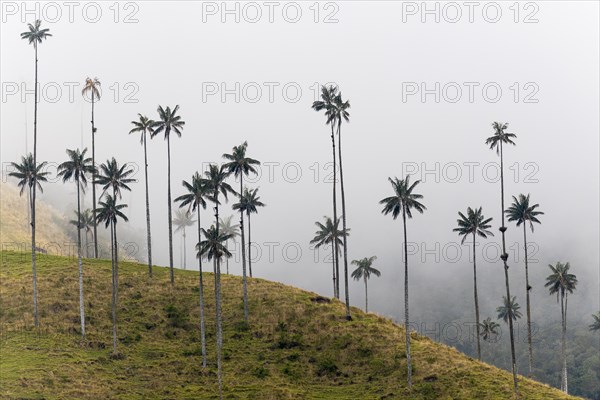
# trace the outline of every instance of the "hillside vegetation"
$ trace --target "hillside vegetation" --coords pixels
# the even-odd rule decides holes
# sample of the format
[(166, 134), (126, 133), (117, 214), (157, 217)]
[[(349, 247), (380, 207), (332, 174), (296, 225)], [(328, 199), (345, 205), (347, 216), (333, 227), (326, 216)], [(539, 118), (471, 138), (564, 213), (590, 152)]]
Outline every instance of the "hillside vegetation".
[[(8, 399), (104, 399), (113, 398), (134, 399), (217, 398), (213, 275), (205, 274), (209, 366), (204, 370), (201, 365), (199, 323), (198, 272), (177, 270), (174, 289), (170, 286), (167, 268), (156, 268), (154, 280), (148, 280), (146, 266), (133, 263), (120, 263), (119, 296), (119, 357), (111, 357), (111, 329), (110, 306), (111, 266), (109, 260), (84, 260), (87, 327), (85, 344), (80, 342), (78, 312), (77, 259), (40, 254), (39, 277), (41, 328), (38, 333), (33, 329), (30, 261), (28, 253), (2, 252), (0, 275), (0, 397)], [(353, 321), (344, 320), (344, 303), (277, 283), (258, 279), (249, 279), (250, 325), (244, 325), (241, 277), (223, 275), (224, 327), (224, 398), (232, 399), (513, 399), (511, 373), (472, 359), (452, 348), (413, 334), (414, 386), (411, 392), (406, 387), (406, 365), (402, 328), (389, 320), (353, 309)], [(521, 377), (520, 389), (524, 399), (570, 399), (558, 390)]]

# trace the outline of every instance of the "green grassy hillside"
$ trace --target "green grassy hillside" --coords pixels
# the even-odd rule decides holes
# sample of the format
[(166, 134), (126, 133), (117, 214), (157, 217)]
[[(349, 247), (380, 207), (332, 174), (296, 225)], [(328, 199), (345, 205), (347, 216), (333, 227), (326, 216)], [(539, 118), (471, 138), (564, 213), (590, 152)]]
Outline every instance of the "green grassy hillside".
[[(192, 271), (177, 271), (175, 288), (169, 284), (167, 268), (157, 268), (154, 280), (148, 280), (145, 265), (122, 263), (120, 269), (119, 340), (120, 358), (111, 358), (110, 260), (84, 260), (87, 324), (87, 342), (81, 343), (79, 334), (77, 274), (76, 259), (41, 255), (39, 265), (41, 328), (38, 333), (32, 328), (30, 263), (27, 253), (3, 252), (0, 277), (0, 397), (10, 399), (134, 399), (217, 398), (213, 284), (212, 274), (206, 274), (207, 321), (209, 365), (203, 370), (201, 363), (199, 332), (198, 274)], [(411, 392), (405, 386), (406, 364), (403, 341), (403, 328), (384, 318), (353, 309), (354, 320), (345, 321), (343, 303), (318, 298), (316, 294), (261, 279), (250, 279), (249, 290), (251, 320), (249, 326), (243, 324), (243, 311), (241, 277), (223, 275), (224, 317), (224, 398), (231, 399), (512, 399), (511, 375), (507, 372), (474, 360), (448, 347), (416, 334), (412, 336), (414, 367), (414, 386)], [(525, 399), (568, 399), (557, 390), (521, 377), (520, 388)]]

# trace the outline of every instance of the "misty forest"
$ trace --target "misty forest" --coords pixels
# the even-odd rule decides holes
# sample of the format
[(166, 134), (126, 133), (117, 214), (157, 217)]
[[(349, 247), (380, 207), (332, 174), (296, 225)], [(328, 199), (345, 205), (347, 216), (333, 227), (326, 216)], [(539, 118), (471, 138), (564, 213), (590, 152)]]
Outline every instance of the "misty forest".
[[(51, 63), (66, 63), (78, 54), (55, 56), (47, 45), (64, 39), (40, 20), (25, 25), (19, 37), (1, 39), (29, 45), (31, 60), (12, 60), (30, 75), (36, 92), (25, 104), (33, 118), (25, 132), (2, 132), (10, 138), (28, 143), (28, 151), (3, 160), (2, 263), (0, 274), (0, 398), (317, 398), (346, 399), (389, 398), (584, 398), (600, 400), (600, 312), (597, 301), (598, 265), (584, 265), (569, 236), (590, 216), (574, 214), (572, 200), (558, 208), (546, 197), (554, 191), (569, 191), (569, 181), (547, 179), (534, 186), (515, 185), (512, 168), (520, 155), (545, 151), (543, 141), (519, 143), (528, 134), (499, 106), (495, 111), (501, 120), (485, 122), (467, 136), (479, 149), (478, 157), (498, 165), (499, 178), (487, 186), (436, 188), (437, 183), (402, 169), (381, 169), (376, 160), (363, 161), (364, 155), (346, 149), (346, 142), (370, 134), (352, 129), (352, 116), (365, 111), (351, 107), (351, 93), (336, 84), (319, 84), (317, 98), (293, 104), (293, 118), (314, 121), (318, 136), (304, 152), (316, 147), (330, 178), (319, 182), (319, 193), (285, 189), (275, 195), (262, 175), (278, 149), (246, 138), (246, 132), (219, 133), (231, 144), (208, 157), (189, 157), (178, 142), (193, 135), (210, 144), (211, 132), (193, 131), (186, 119), (204, 114), (202, 103), (157, 102), (130, 112), (129, 123), (116, 122), (105, 110), (106, 95), (101, 75), (82, 78), (76, 101), (84, 106), (82, 138), (60, 143), (63, 158), (50, 156), (40, 138), (53, 135), (38, 114), (51, 105), (40, 99), (38, 76), (52, 80), (43, 70)], [(271, 271), (266, 243), (280, 241), (284, 230), (289, 241), (311, 249), (310, 257), (290, 266), (301, 276), (304, 263), (318, 263), (305, 279), (294, 281)], [(458, 247), (468, 250), (458, 263), (448, 263), (426, 253), (440, 244), (426, 232), (441, 231)], [(560, 246), (538, 239), (548, 217), (569, 213), (571, 224), (552, 234), (564, 241)], [(394, 150), (396, 164), (411, 160), (409, 140)], [(291, 135), (295, 121), (280, 119), (281, 135)], [(305, 206), (314, 217), (291, 221), (289, 217)], [(361, 189), (361, 180), (379, 182), (376, 194)], [(375, 154), (384, 143), (364, 142), (363, 151)], [(384, 254), (366, 241), (389, 243)], [(151, 63), (152, 55), (139, 54), (140, 65)], [(428, 213), (435, 214), (436, 223), (424, 222)], [(247, 122), (247, 130), (260, 129), (258, 124)], [(399, 121), (401, 114), (379, 116)], [(177, 55), (173, 55), (172, 73), (176, 74)], [(452, 146), (465, 146), (458, 135)], [(463, 127), (449, 126), (446, 135)], [(359, 213), (368, 223), (357, 223)], [(489, 249), (497, 253), (490, 262)], [(110, 125), (110, 139), (103, 125)]]

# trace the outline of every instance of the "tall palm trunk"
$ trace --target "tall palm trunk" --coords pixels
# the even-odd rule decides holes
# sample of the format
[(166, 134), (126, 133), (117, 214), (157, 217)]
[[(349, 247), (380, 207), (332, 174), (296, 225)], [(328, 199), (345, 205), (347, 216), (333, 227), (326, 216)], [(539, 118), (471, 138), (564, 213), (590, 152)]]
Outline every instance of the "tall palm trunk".
[[(217, 361), (218, 373), (219, 395), (220, 399), (222, 399), (222, 388), (223, 384), (222, 379), (222, 345), (223, 341), (222, 336), (222, 325), (221, 302), (220, 264), (220, 257), (215, 257), (215, 279), (216, 313), (217, 335)], [(215, 216), (216, 236), (218, 239), (219, 233), (219, 224), (218, 191), (215, 197)]]
[[(508, 301), (511, 299), (509, 282), (508, 269), (509, 268), (507, 263), (508, 255), (506, 252), (506, 245), (505, 234), (506, 230), (505, 223), (504, 190), (503, 167), (503, 154), (502, 141), (500, 140), (501, 180), (501, 205), (502, 225), (500, 229), (502, 236), (502, 249), (503, 253), (501, 256), (504, 265), (505, 279), (506, 293)], [(513, 319), (508, 317), (510, 340), (512, 364), (513, 384), (516, 397), (519, 398), (518, 389), (518, 383), (516, 365), (516, 361), (514, 341)]]
[(405, 344), (406, 348), (407, 368), (407, 377), (408, 387), (411, 388), (412, 386), (412, 367), (411, 363), (410, 342), (409, 312), (409, 308), (408, 277), (408, 270), (407, 241), (406, 218), (406, 211), (403, 205), (403, 220), (404, 240), (405, 278), (404, 282), (405, 322)]
[[(338, 121), (338, 143), (340, 178), (340, 184), (342, 204), (342, 213), (343, 231), (346, 232), (346, 218), (345, 195), (343, 179), (342, 154), (341, 137), (341, 121)], [(351, 320), (349, 294), (348, 270), (347, 253), (347, 235), (343, 235), (343, 242), (344, 272), (345, 293), (346, 315), (346, 320)]]
[(116, 276), (115, 259), (114, 248), (115, 250), (114, 241), (114, 226), (112, 220), (110, 224), (111, 246), (112, 282), (112, 302), (111, 307), (113, 327), (113, 353), (116, 354), (117, 352), (117, 327), (116, 318), (117, 320), (116, 311)]
[(182, 234), (183, 242), (183, 269), (186, 270), (187, 266), (187, 261), (186, 252), (187, 254), (186, 245), (186, 236), (185, 227), (184, 225)]
[(564, 294), (561, 294), (561, 303), (562, 325), (562, 346), (561, 350), (562, 356), (562, 376), (561, 389), (566, 393), (568, 393), (568, 384), (566, 354), (566, 337), (567, 309), (568, 293), (565, 292)]
[(332, 244), (332, 273), (333, 279), (332, 277), (333, 283), (333, 294), (334, 298), (338, 298), (337, 294), (336, 283), (336, 272), (335, 253), (335, 247), (333, 243)]
[[(337, 223), (337, 211), (336, 188), (336, 182), (337, 178), (336, 171), (336, 162), (335, 143), (334, 128), (334, 124), (332, 121), (331, 127), (332, 131), (331, 136), (332, 142), (333, 176), (333, 212), (334, 224)], [(337, 243), (337, 237), (334, 237), (335, 251), (334, 258), (335, 266), (334, 277), (335, 291), (334, 295), (338, 300), (340, 296), (339, 291), (339, 253)]]
[(148, 176), (147, 146), (146, 145), (146, 135), (144, 131), (143, 138), (144, 152), (145, 174), (145, 187), (146, 191), (145, 195), (146, 205), (146, 214), (147, 236), (148, 260), (149, 277), (152, 277), (152, 262), (151, 239), (150, 216), (149, 199)]
[[(202, 360), (202, 365), (205, 369), (207, 364), (206, 355), (205, 325), (204, 312), (204, 296), (203, 281), (202, 260), (202, 256), (198, 257), (199, 263), (199, 282), (200, 304), (200, 324), (201, 338)], [(201, 241), (201, 230), (200, 211), (200, 207), (198, 204), (197, 211), (198, 239), (198, 243), (202, 242)]]
[[(244, 218), (243, 216), (244, 212), (240, 208), (240, 219), (241, 241), (242, 261), (243, 283), (243, 292), (244, 314), (244, 318), (247, 324), (248, 320), (248, 315), (249, 313), (248, 308), (247, 285), (246, 267), (245, 246), (244, 222)], [(240, 202), (242, 197), (243, 179), (243, 172), (240, 176)], [(252, 276), (251, 269), (250, 270), (250, 276)]]
[(532, 339), (531, 326), (531, 322), (530, 299), (530, 288), (528, 274), (528, 257), (527, 248), (526, 229), (526, 225), (527, 224), (523, 223), (524, 243), (525, 265), (526, 289), (526, 295), (527, 329), (528, 348), (529, 356), (529, 377), (532, 377), (533, 365)]
[[(32, 241), (31, 246), (32, 256), (32, 269), (33, 291), (34, 313), (34, 325), (37, 329), (39, 326), (37, 292), (37, 282), (36, 259), (36, 197), (37, 175), (36, 173), (33, 186), (30, 190), (31, 196), (31, 233)], [(34, 104), (34, 147), (33, 151), (34, 165), (34, 171), (37, 171), (37, 114), (38, 92), (38, 66), (37, 45), (34, 41), (35, 59), (35, 71)]]
[(368, 313), (368, 285), (366, 276), (364, 277), (365, 291), (365, 312)]
[(477, 344), (477, 348), (478, 360), (481, 361), (480, 333), (479, 316), (478, 291), (477, 293), (477, 281), (476, 258), (476, 234), (477, 233), (473, 232), (473, 268), (474, 290), (475, 313), (476, 319), (476, 328)]
[[(95, 135), (94, 110), (94, 105), (95, 99), (94, 90), (92, 90), (91, 120), (92, 132), (92, 165), (94, 166), (94, 170), (92, 172), (92, 186), (93, 208), (93, 213), (94, 221), (96, 221), (96, 183), (95, 185), (96, 178), (96, 174), (95, 169), (96, 165), (95, 160)], [(98, 258), (97, 228), (95, 223), (93, 228), (94, 232), (94, 254), (95, 258)]]
[[(80, 230), (81, 226), (80, 220), (78, 219), (77, 229), (78, 245), (78, 259), (79, 281), (79, 290), (80, 310), (81, 332), (82, 336), (82, 340), (85, 340), (85, 320), (84, 301), (83, 278), (83, 271), (81, 249), (81, 234)], [(80, 214), (80, 184), (79, 179), (76, 179), (77, 189), (77, 205), (78, 217)]]
[(174, 285), (173, 253), (172, 227), (172, 218), (171, 195), (171, 177), (170, 142), (170, 137), (171, 136), (167, 135), (168, 162), (168, 223), (169, 245), (169, 255), (170, 277), (171, 285)]
[(247, 214), (248, 220), (248, 261), (250, 269), (251, 272), (251, 218), (250, 214)]

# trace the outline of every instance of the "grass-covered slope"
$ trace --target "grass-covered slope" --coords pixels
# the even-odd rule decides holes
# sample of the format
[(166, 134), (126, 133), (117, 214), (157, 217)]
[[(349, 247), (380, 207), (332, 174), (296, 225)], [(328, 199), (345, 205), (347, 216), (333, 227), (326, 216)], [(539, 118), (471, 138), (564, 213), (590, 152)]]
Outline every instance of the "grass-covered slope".
[[(213, 282), (213, 274), (205, 274), (209, 365), (205, 370), (201, 366), (199, 323), (198, 274), (192, 271), (177, 271), (175, 288), (168, 283), (168, 269), (157, 268), (154, 280), (148, 280), (146, 266), (131, 263), (120, 264), (119, 347), (122, 357), (111, 358), (110, 260), (86, 260), (84, 264), (87, 323), (87, 341), (81, 344), (79, 331), (77, 274), (76, 259), (40, 255), (39, 280), (41, 328), (38, 333), (32, 328), (30, 263), (28, 253), (3, 252), (0, 274), (0, 398), (97, 399), (121, 398), (134, 399), (217, 398)], [(386, 319), (353, 308), (353, 321), (345, 321), (343, 304), (337, 301), (325, 302), (315, 294), (273, 282), (257, 279), (249, 280), (250, 326), (243, 324), (243, 311), (241, 277), (223, 275), (224, 317), (224, 397), (230, 399), (512, 399), (511, 375), (507, 372), (474, 360), (452, 349), (416, 334), (412, 336), (414, 386), (411, 392), (405, 387), (406, 365), (402, 328)], [(542, 384), (521, 378), (520, 389), (525, 399), (567, 399), (559, 391)]]

